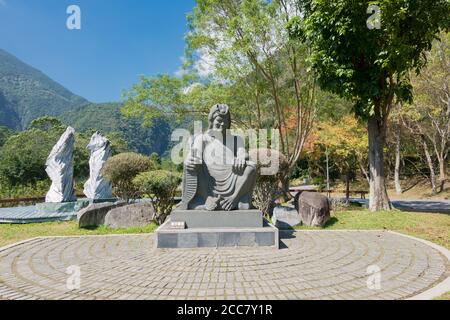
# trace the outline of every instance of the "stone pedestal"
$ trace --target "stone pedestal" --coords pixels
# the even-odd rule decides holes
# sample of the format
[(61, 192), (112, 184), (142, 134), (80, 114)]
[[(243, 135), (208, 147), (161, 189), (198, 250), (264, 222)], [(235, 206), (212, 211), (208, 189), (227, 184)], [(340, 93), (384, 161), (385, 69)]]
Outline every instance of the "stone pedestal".
[(188, 210), (174, 210), (170, 216), (171, 221), (176, 222), (185, 222), (187, 228), (259, 228), (263, 227), (263, 216), (261, 211), (257, 210), (247, 210), (225, 211)]
[(82, 199), (73, 202), (57, 203), (49, 203), (51, 202), (44, 203), (40, 203), (35, 205), (37, 214), (47, 214), (66, 213), (70, 213), (77, 212), (86, 207), (91, 203), (88, 199)]
[[(155, 244), (157, 248), (204, 248), (208, 247), (212, 248), (227, 247), (279, 247), (279, 238), (278, 229), (273, 226), (263, 219), (263, 215), (259, 210), (223, 211), (181, 210), (175, 210), (168, 219), (156, 232), (156, 242)], [(183, 229), (179, 229), (180, 225), (186, 227)], [(175, 229), (173, 226), (179, 226)]]

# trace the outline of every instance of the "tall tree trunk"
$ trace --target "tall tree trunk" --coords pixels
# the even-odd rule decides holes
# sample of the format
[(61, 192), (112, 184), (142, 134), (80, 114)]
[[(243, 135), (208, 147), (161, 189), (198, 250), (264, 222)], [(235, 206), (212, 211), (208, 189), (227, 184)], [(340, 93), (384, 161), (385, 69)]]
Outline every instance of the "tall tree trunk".
[(358, 164), (361, 171), (363, 175), (369, 184), (370, 184), (370, 178), (366, 168), (365, 169), (364, 165), (362, 161), (358, 159)]
[(436, 181), (436, 177), (433, 163), (428, 147), (428, 145), (425, 139), (425, 137), (421, 136), (421, 140), (424, 151), (429, 169), (430, 171), (430, 177), (432, 189), (432, 193), (435, 194), (437, 193)]
[(401, 129), (399, 124), (397, 124), (395, 131), (396, 144), (395, 157), (395, 186), (397, 194), (402, 194), (403, 192), (400, 182), (400, 172), (401, 156), (400, 152), (401, 148)]
[(326, 170), (327, 188), (327, 195), (329, 198), (330, 194), (330, 183), (329, 166), (329, 152), (327, 147), (325, 154), (326, 154)]
[(348, 171), (347, 171), (345, 176), (346, 188), (346, 204), (349, 204), (350, 196), (350, 179), (349, 175), (350, 176)]
[(292, 199), (293, 197), (291, 193), (290, 192), (290, 173), (285, 173), (287, 174), (282, 175), (279, 180), (279, 186), (281, 193), (281, 198), (282, 198), (284, 202), (286, 202)]
[(446, 177), (446, 159), (442, 157), (439, 157), (439, 164), (440, 178), (439, 176), (440, 183), (439, 181), (440, 187), (439, 185), (440, 191), (438, 192), (443, 192), (445, 187)]
[(380, 115), (374, 115), (369, 118), (368, 123), (369, 149), (370, 182), (370, 198), (369, 207), (371, 211), (391, 210), (391, 206), (387, 192), (384, 167), (384, 149), (386, 133), (386, 128)]

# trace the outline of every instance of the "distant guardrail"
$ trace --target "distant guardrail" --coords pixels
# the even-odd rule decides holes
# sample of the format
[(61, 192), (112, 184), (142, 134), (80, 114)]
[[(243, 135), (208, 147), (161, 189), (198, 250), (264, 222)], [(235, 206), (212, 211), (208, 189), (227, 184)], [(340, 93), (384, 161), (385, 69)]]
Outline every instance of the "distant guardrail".
[[(26, 197), (24, 198), (0, 199), (0, 208), (11, 207), (13, 207), (21, 205), (33, 205), (39, 203), (44, 203), (45, 201), (45, 197)], [(177, 196), (173, 198), (176, 204), (180, 202), (181, 202), (181, 197)], [(86, 196), (83, 194), (77, 194), (78, 199), (79, 198), (83, 198)]]
[[(45, 202), (45, 196), (40, 196), (42, 197), (30, 197), (18, 198), (4, 199), (0, 199), (0, 207), (12, 207), (25, 204), (32, 204), (41, 203)], [(86, 197), (82, 194), (78, 194), (77, 197)]]
[[(291, 193), (308, 192), (314, 192), (331, 194), (334, 193), (340, 193), (345, 194), (348, 192), (345, 190), (329, 190), (313, 189), (309, 189), (295, 188), (295, 187), (289, 189)], [(369, 192), (364, 190), (352, 190), (348, 191), (349, 195), (355, 194), (359, 194), (361, 198), (362, 199), (366, 199), (366, 195), (370, 193)]]
[[(45, 197), (27, 197), (23, 198), (0, 199), (0, 207), (11, 207), (20, 205), (25, 204), (32, 204), (41, 203), (45, 202)], [(328, 190), (306, 189), (297, 188), (293, 187), (295, 188), (290, 188), (290, 192), (294, 193), (303, 192), (311, 192), (328, 193), (330, 194), (335, 193), (339, 193), (346, 194), (346, 190)], [(348, 194), (359, 194), (362, 199), (366, 199), (366, 195), (370, 192), (362, 190), (350, 190)], [(181, 197), (174, 197), (175, 203), (181, 202)], [(86, 197), (82, 194), (78, 194), (77, 197), (81, 198)]]

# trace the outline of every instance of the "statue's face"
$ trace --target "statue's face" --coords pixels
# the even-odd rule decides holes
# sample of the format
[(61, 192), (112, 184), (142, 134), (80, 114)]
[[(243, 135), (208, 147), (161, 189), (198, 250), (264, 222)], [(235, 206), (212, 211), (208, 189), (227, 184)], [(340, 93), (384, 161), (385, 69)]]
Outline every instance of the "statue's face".
[(216, 116), (213, 122), (213, 130), (215, 130), (223, 132), (227, 129), (229, 129), (228, 126), (226, 119), (220, 116)]

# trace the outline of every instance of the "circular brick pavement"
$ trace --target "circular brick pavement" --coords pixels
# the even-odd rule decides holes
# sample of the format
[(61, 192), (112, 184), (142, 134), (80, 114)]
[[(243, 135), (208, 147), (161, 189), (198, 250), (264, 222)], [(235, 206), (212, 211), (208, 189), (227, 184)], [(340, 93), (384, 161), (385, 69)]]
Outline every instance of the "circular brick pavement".
[[(211, 299), (405, 299), (421, 293), (443, 281), (449, 274), (450, 269), (448, 260), (432, 247), (418, 241), (388, 232), (362, 231), (324, 231), (316, 232), (303, 231), (282, 234), (281, 250), (269, 248), (193, 249), (158, 250), (153, 248), (153, 235), (44, 238), (35, 239), (0, 251), (0, 299)], [(67, 281), (71, 276), (66, 273), (69, 266), (78, 266), (81, 273), (80, 289), (67, 290)], [(381, 269), (380, 289), (368, 288), (368, 270)]]

